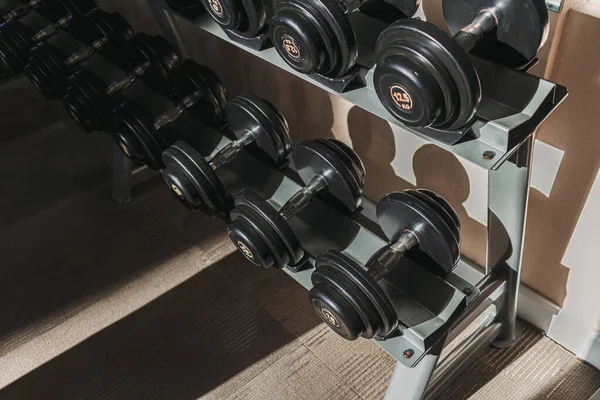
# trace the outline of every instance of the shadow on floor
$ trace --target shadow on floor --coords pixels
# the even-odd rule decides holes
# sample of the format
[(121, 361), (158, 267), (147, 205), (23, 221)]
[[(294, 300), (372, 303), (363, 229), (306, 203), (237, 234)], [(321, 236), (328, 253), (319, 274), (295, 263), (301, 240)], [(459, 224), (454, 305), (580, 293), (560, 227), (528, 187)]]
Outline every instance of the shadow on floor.
[[(221, 398), (224, 389), (232, 393), (252, 379), (286, 353), (283, 348), (294, 343), (297, 337), (318, 325), (319, 321), (310, 308), (298, 304), (301, 298), (308, 304), (306, 291), (280, 271), (261, 271), (250, 266), (241, 256), (235, 254), (206, 269), (178, 287), (122, 320), (114, 324), (14, 383), (0, 393), (0, 399), (91, 399), (106, 398), (191, 400), (196, 399), (218, 387), (221, 392), (214, 398)], [(226, 387), (228, 382), (237, 387)]]

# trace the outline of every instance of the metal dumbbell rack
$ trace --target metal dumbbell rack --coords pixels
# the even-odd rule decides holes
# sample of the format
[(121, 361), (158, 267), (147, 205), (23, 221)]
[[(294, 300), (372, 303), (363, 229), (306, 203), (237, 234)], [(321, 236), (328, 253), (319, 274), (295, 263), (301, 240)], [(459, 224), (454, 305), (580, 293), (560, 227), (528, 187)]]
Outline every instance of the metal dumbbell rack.
[[(176, 27), (180, 23), (189, 23), (239, 47), (368, 111), (488, 171), (488, 236), (486, 276), (474, 286), (454, 273), (444, 280), (417, 267), (411, 268), (409, 259), (401, 270), (411, 271), (400, 279), (388, 278), (381, 285), (394, 301), (404, 326), (402, 334), (376, 343), (398, 360), (385, 398), (407, 400), (435, 397), (473, 361), (478, 351), (491, 344), (506, 348), (518, 340), (517, 307), (533, 145), (535, 130), (567, 95), (566, 89), (560, 85), (474, 58), (482, 83), (484, 98), (475, 123), (466, 137), (453, 146), (443, 143), (439, 132), (410, 130), (399, 124), (381, 105), (371, 84), (371, 71), (367, 76), (368, 87), (341, 94), (335, 93), (307, 76), (296, 74), (278, 55), (273, 48), (257, 52), (232, 41), (212, 19), (205, 16), (191, 22), (183, 20), (170, 10), (162, 0), (147, 0), (164, 33), (184, 56), (188, 53)], [(337, 248), (363, 264), (379, 249), (388, 244), (376, 223), (373, 201), (365, 199), (362, 211), (352, 218), (338, 212), (316, 198), (306, 209), (290, 221), (308, 255), (304, 268), (288, 269), (287, 273), (305, 287), (311, 288), (312, 261), (324, 250)], [(218, 172), (231, 194), (244, 189), (252, 189), (263, 195), (278, 210), (301, 186), (292, 169), (276, 170), (244, 152), (229, 165)], [(143, 169), (132, 170), (132, 166), (119, 150), (115, 148), (113, 197), (123, 204), (131, 199), (131, 188), (141, 179)], [(224, 137), (215, 152), (230, 142)], [(472, 268), (461, 261), (457, 269)]]

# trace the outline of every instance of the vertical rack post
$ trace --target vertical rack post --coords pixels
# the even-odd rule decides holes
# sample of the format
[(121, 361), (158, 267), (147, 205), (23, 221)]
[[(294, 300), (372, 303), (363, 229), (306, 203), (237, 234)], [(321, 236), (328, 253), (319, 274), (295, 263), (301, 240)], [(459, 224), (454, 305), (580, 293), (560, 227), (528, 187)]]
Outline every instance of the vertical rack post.
[(163, 1), (161, 0), (148, 0), (152, 12), (163, 34), (173, 45), (180, 56), (184, 58), (189, 58), (189, 54), (175, 22), (173, 14), (153, 3), (157, 1)]
[(116, 144), (113, 147), (113, 185), (112, 198), (119, 204), (126, 204), (131, 201), (132, 181), (133, 170), (132, 169), (132, 163), (119, 148)]
[(488, 236), (487, 265), (486, 272), (498, 275), (506, 279), (506, 299), (499, 311), (497, 318), (502, 324), (500, 333), (494, 344), (498, 347), (507, 347), (513, 344), (518, 338), (517, 320), (517, 305), (519, 292), (526, 218), (529, 195), (532, 156), (534, 139), (534, 135), (530, 135), (498, 168), (490, 170), (488, 176)]

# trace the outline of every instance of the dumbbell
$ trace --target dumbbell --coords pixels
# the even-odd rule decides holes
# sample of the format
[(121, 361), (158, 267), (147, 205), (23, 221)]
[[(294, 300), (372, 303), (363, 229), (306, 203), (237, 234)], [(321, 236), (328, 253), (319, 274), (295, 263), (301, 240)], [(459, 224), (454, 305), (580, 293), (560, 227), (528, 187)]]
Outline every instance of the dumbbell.
[(36, 13), (31, 14), (19, 20), (10, 20), (3, 24), (0, 34), (0, 64), (4, 74), (10, 74), (15, 75), (21, 73), (28, 62), (31, 50), (36, 45), (46, 40), (50, 37), (55, 34), (62, 28), (66, 28), (72, 24), (76, 17), (83, 16), (98, 7), (93, 0), (62, 0), (60, 3), (64, 10), (61, 17), (55, 22), (48, 24), (48, 20), (42, 16)]
[(209, 160), (205, 159), (194, 147), (187, 143), (179, 141), (164, 151), (162, 157), (165, 167), (163, 171), (163, 178), (174, 194), (189, 210), (196, 211), (202, 209), (210, 214), (229, 212), (234, 204), (216, 171), (234, 160), (241, 150), (253, 144), (276, 165), (281, 165), (288, 157), (292, 146), (287, 122), (275, 107), (266, 101), (250, 94), (235, 97), (227, 106), (226, 113), (229, 129), (237, 139), (224, 147)]
[(365, 171), (362, 162), (356, 153), (346, 145), (336, 140), (317, 139), (305, 142), (294, 148), (292, 153), (293, 165), (306, 186), (291, 197), (278, 211), (255, 191), (244, 190), (234, 198), (234, 207), (230, 213), (231, 221), (228, 227), (229, 237), (238, 249), (252, 263), (265, 269), (274, 268), (283, 268), (289, 265), (296, 265), (303, 259), (304, 253), (298, 238), (287, 221), (306, 207), (318, 193), (330, 195), (341, 209), (348, 212), (354, 212), (361, 205)]
[(0, 24), (10, 20), (18, 20), (30, 14), (35, 11), (51, 21), (55, 21), (59, 19), (63, 9), (62, 5), (57, 0), (33, 0), (29, 1), (25, 0), (10, 0), (6, 2), (3, 2), (0, 8)]
[(233, 32), (243, 37), (250, 38), (258, 35), (265, 30), (266, 26), (272, 15), (272, 6), (270, 0), (201, 0), (209, 14), (222, 28)]
[[(202, 129), (198, 127), (198, 121), (214, 128), (222, 126), (224, 117), (224, 111), (227, 103), (225, 90), (219, 78), (213, 71), (190, 60), (186, 60), (182, 65), (174, 70), (171, 77), (172, 84), (183, 97), (175, 104), (169, 103), (168, 109), (162, 109), (159, 116), (154, 110), (148, 111), (143, 104), (127, 101), (117, 107), (114, 117), (115, 126), (112, 132), (113, 138), (128, 158), (136, 165), (147, 165), (150, 169), (159, 170), (163, 169), (162, 152), (180, 138), (178, 132)], [(173, 127), (176, 123), (189, 124), (178, 130)]]
[(130, 72), (121, 74), (118, 78), (105, 82), (92, 73), (84, 69), (71, 76), (69, 80), (69, 90), (63, 99), (64, 106), (85, 131), (90, 132), (103, 129), (111, 120), (113, 116), (113, 110), (117, 107), (120, 96), (138, 82), (143, 82), (150, 88), (162, 94), (168, 94), (173, 91), (169, 78), (174, 68), (180, 65), (180, 58), (167, 40), (161, 36), (150, 36), (143, 34), (137, 34), (126, 44), (132, 60), (136, 60)]
[(377, 42), (377, 65), (374, 75), (374, 85), (381, 102), (392, 115), (407, 126), (420, 128), (429, 127), (443, 131), (456, 131), (469, 125), (474, 118), (482, 96), (478, 74), (469, 56), (471, 54), (487, 58), (511, 68), (522, 67), (532, 61), (546, 40), (548, 32), (548, 13), (544, 0), (443, 0), (443, 11), (453, 38), (432, 24), (417, 19), (398, 21), (381, 34)]
[(85, 17), (79, 23), (86, 25), (88, 33), (85, 40), (89, 45), (84, 44), (65, 35), (61, 35), (54, 40), (52, 39), (32, 50), (29, 62), (25, 69), (27, 75), (34, 85), (46, 98), (51, 99), (64, 96), (69, 85), (69, 78), (80, 66), (86, 60), (112, 43), (110, 47), (116, 50), (108, 55), (106, 51), (102, 52), (113, 63), (123, 68), (129, 67), (131, 62), (129, 47), (124, 44), (135, 34), (127, 21), (119, 13), (107, 13), (98, 9)]
[(175, 11), (185, 17), (189, 19), (193, 19), (199, 16), (203, 13), (203, 9), (202, 5), (199, 0), (165, 0), (168, 6)]
[[(292, 68), (304, 74), (318, 74), (332, 78), (343, 76), (355, 65), (358, 55), (357, 39), (347, 14), (360, 10), (365, 0), (309, 0), (305, 1), (291, 0), (282, 0), (277, 3), (274, 15), (269, 24), (271, 40), (279, 54)], [(421, 0), (396, 0), (392, 12), (396, 12), (398, 18), (406, 18), (412, 16), (418, 8)], [(377, 5), (382, 7), (387, 3), (381, 2)]]
[(348, 340), (354, 340), (360, 337), (368, 339), (386, 339), (399, 328), (399, 319), (392, 302), (378, 283), (396, 268), (403, 268), (401, 260), (411, 253), (418, 251), (425, 255), (430, 270), (441, 276), (446, 276), (455, 268), (460, 256), (460, 222), (456, 213), (448, 202), (440, 196), (430, 190), (409, 190), (388, 195), (378, 203), (377, 210), (378, 222), (391, 243), (374, 254), (366, 265), (362, 265), (343, 253), (329, 249), (317, 257), (311, 279), (314, 286), (309, 293), (311, 304), (321, 319), (338, 334)]

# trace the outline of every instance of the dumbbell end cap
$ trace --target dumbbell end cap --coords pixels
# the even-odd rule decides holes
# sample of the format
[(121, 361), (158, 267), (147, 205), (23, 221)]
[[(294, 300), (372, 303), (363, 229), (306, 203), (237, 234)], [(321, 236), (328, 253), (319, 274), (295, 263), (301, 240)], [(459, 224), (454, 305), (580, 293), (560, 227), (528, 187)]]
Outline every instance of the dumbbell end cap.
[(259, 235), (255, 234), (253, 229), (245, 222), (241, 220), (234, 220), (228, 227), (228, 233), (231, 240), (240, 252), (253, 264), (264, 269), (270, 269), (276, 264), (271, 250), (265, 242)]
[(318, 32), (312, 24), (312, 21), (308, 20), (299, 12), (294, 13), (287, 10), (282, 10), (270, 21), (270, 33), (271, 39), (277, 51), (280, 55), (292, 68), (301, 73), (306, 74), (311, 74), (320, 72), (325, 58), (324, 52), (319, 50), (320, 47), (324, 49), (324, 44), (321, 39)]
[(363, 335), (363, 323), (359, 315), (355, 310), (335, 289), (324, 283), (317, 283), (309, 292), (309, 296), (311, 304), (318, 315), (334, 332), (348, 340), (356, 340)]
[(167, 167), (162, 171), (163, 178), (173, 194), (185, 207), (191, 211), (198, 211), (201, 206), (201, 200), (192, 184), (181, 171)]
[(386, 109), (407, 126), (421, 128), (434, 125), (443, 113), (445, 102), (443, 94), (435, 79), (425, 66), (420, 64), (419, 60), (413, 59), (399, 55), (393, 55), (378, 64), (374, 74), (374, 81), (377, 88), (377, 94)]

